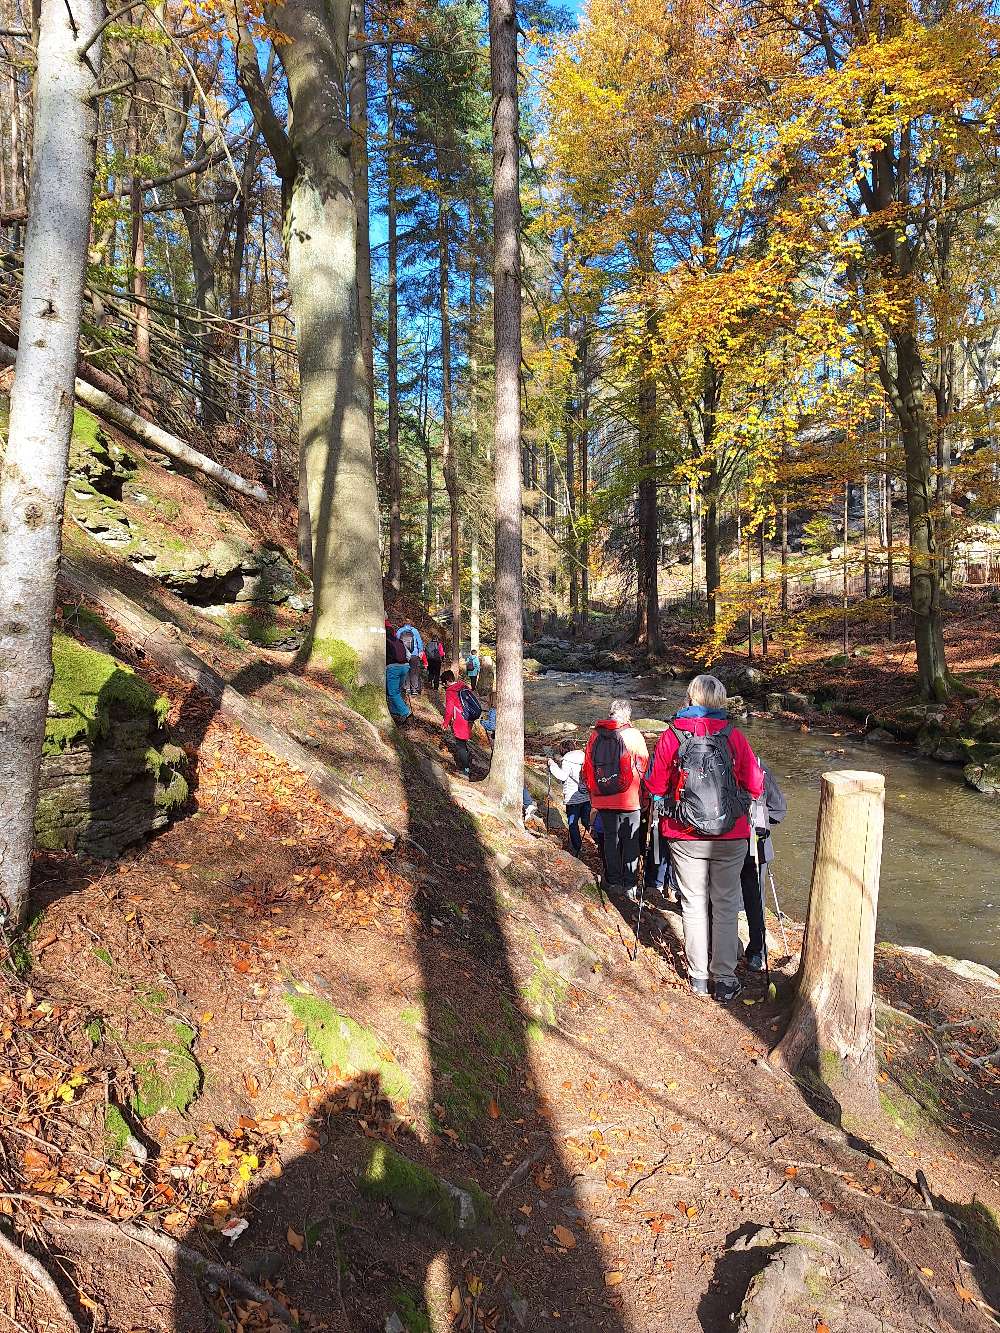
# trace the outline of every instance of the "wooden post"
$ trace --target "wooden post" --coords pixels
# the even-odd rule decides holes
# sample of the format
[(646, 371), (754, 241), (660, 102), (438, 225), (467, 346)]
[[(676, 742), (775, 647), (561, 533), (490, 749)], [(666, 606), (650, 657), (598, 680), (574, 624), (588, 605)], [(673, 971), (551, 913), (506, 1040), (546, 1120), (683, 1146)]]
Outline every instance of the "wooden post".
[(796, 997), (787, 1031), (769, 1057), (773, 1066), (791, 1075), (805, 1060), (815, 1063), (821, 1081), (838, 1104), (844, 1129), (870, 1121), (878, 1114), (877, 1065), (874, 1043), (873, 965), (884, 813), (885, 777), (879, 773), (844, 771), (823, 774), (811, 886)]

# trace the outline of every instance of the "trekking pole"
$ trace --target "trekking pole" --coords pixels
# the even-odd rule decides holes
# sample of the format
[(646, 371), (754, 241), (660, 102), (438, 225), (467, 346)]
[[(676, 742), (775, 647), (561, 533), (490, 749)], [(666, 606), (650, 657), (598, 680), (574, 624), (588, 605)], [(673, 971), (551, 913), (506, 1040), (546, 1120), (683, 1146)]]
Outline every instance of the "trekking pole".
[(763, 954), (765, 970), (766, 986), (768, 993), (770, 990), (771, 982), (769, 964), (769, 957), (766, 922), (766, 896), (764, 878), (764, 873), (767, 866), (763, 863), (758, 863), (758, 879), (761, 903), (763, 934)]
[(551, 807), (550, 803), (551, 783), (552, 776), (551, 771), (548, 765), (548, 761), (552, 756), (552, 749), (547, 747), (542, 751), (546, 758), (547, 784), (546, 797), (545, 827), (547, 832), (550, 831), (550, 811)]
[(769, 866), (767, 871), (773, 895), (784, 946), (786, 953), (790, 953), (786, 934), (783, 923), (783, 915), (778, 900), (774, 878)]
[(648, 819), (641, 866), (641, 886), (635, 932), (635, 942), (631, 960), (634, 964), (637, 959), (638, 950), (640, 942), (640, 934), (641, 918), (643, 909), (646, 884), (646, 864), (653, 821), (653, 809), (651, 804)]

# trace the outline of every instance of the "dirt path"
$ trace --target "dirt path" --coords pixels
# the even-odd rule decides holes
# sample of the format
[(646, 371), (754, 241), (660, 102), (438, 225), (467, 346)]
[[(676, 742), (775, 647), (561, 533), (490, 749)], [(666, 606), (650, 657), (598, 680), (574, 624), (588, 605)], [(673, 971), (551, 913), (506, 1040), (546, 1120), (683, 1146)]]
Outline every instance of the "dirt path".
[[(783, 1008), (759, 993), (727, 1011), (689, 995), (678, 970), (673, 933), (652, 912), (636, 964), (628, 961), (629, 925), (552, 837), (536, 839), (491, 818), (475, 786), (453, 780), (430, 703), (388, 758), (358, 751), (358, 775), (409, 837), (391, 857), (320, 803), (297, 774), (199, 706), (185, 687), (169, 686), (180, 731), (197, 756), (196, 814), (115, 866), (57, 855), (39, 859), (33, 924), (3, 994), (1, 1211), (44, 1253), (85, 1328), (171, 1330), (279, 1328), (273, 1315), (130, 1242), (90, 1236), (74, 1209), (146, 1223), (239, 1271), (279, 1296), (308, 1329), (725, 1330), (754, 1275), (789, 1248), (780, 1238), (812, 1230), (823, 1237), (806, 1293), (783, 1329), (969, 1329), (994, 1326), (985, 1307), (998, 1304), (992, 1214), (996, 1195), (996, 1065), (972, 1063), (990, 1050), (992, 1018), (974, 988), (890, 954), (882, 958), (884, 1092), (895, 1117), (864, 1147), (822, 1120), (817, 1090), (778, 1082), (760, 1063), (781, 1025)], [(322, 706), (321, 687), (301, 680), (295, 696), (318, 750), (339, 745), (349, 767), (337, 706)], [(942, 1023), (964, 1021), (961, 1050), (943, 1045)], [(122, 1284), (108, 1265), (127, 1251), (134, 1281)], [(959, 1070), (941, 1079), (932, 1044)], [(0, 1309), (9, 1291), (13, 1273), (0, 1266)], [(934, 1207), (928, 1209), (915, 1178), (925, 1171)], [(457, 1225), (470, 1206), (476, 1225)]]

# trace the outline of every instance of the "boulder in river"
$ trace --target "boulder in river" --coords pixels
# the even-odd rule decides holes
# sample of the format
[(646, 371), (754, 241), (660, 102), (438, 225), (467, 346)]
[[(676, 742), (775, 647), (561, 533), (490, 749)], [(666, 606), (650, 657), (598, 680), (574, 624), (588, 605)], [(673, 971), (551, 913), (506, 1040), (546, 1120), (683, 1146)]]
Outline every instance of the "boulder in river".
[(665, 721), (654, 719), (642, 718), (644, 719), (633, 720), (632, 726), (644, 734), (660, 734), (668, 729), (669, 723)]
[(987, 699), (980, 702), (973, 711), (968, 722), (968, 729), (975, 733), (978, 739), (988, 741), (1000, 742), (1000, 700), (992, 699)]
[(1000, 763), (986, 763), (982, 764), (970, 763), (965, 766), (964, 773), (966, 784), (985, 795), (995, 797), (1000, 797)]
[(541, 729), (538, 734), (542, 736), (559, 736), (574, 733), (578, 730), (577, 724), (566, 721), (557, 721)]
[(801, 715), (810, 711), (811, 703), (809, 696), (802, 692), (796, 691), (788, 691), (783, 694), (783, 706), (786, 711)]

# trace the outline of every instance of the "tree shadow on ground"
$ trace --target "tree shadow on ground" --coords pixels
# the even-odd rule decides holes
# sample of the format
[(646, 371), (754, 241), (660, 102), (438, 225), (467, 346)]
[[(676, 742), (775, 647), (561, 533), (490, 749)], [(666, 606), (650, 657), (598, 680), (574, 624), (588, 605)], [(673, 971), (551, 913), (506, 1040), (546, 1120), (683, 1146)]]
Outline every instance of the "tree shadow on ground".
[[(282, 1278), (288, 1303), (317, 1314), (338, 1329), (382, 1330), (394, 1313), (404, 1328), (512, 1330), (558, 1327), (588, 1333), (625, 1333), (615, 1296), (605, 1283), (601, 1245), (588, 1231), (535, 1070), (534, 1048), (555, 1016), (529, 937), (522, 949), (499, 905), (495, 863), (472, 817), (437, 766), (398, 733), (393, 740), (408, 781), (409, 825), (421, 864), (408, 867), (414, 882), (410, 943), (420, 999), (411, 1020), (420, 1038), (407, 1065), (423, 1063), (427, 1073), (422, 1091), (389, 1105), (386, 1071), (399, 1072), (392, 1063), (363, 1077), (331, 1069), (316, 1101), (308, 1091), (312, 1148), (282, 1161), (280, 1173), (261, 1182), (242, 1208), (252, 1227), (239, 1246), (244, 1266), (259, 1277)], [(444, 1180), (467, 1192), (478, 1221), (469, 1230), (459, 1227)]]

